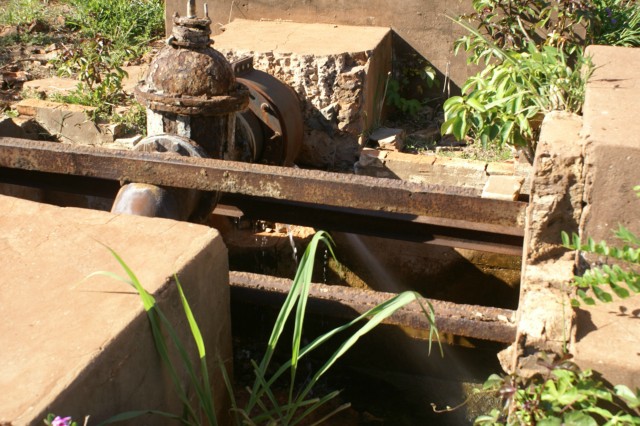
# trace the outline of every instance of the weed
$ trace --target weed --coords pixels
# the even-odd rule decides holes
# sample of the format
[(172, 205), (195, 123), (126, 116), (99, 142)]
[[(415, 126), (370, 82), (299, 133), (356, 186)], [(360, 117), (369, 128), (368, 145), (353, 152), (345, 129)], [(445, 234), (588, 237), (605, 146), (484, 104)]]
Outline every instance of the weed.
[(493, 409), (489, 414), (477, 417), (474, 424), (479, 425), (531, 425), (546, 426), (575, 425), (594, 426), (599, 424), (614, 425), (640, 425), (640, 394), (632, 391), (624, 385), (611, 386), (590, 370), (582, 370), (566, 356), (560, 357), (542, 354), (538, 364), (546, 369), (545, 374), (525, 380), (513, 375), (504, 377), (493, 375), (486, 381), (481, 392), (488, 392), (501, 398), (503, 405), (501, 409)]
[[(160, 37), (164, 34), (164, 15), (163, 2), (159, 0), (67, 0), (74, 7), (75, 13), (67, 19), (67, 25), (73, 30), (79, 31), (82, 36), (91, 39), (102, 38), (110, 41), (115, 48), (113, 53), (122, 52), (124, 58), (140, 55), (149, 42)], [(130, 54), (135, 51), (135, 55)]]
[(13, 25), (18, 26), (31, 24), (31, 23), (44, 20), (45, 15), (46, 5), (40, 0), (12, 0), (7, 2), (6, 7), (4, 7), (0, 13), (0, 23), (7, 25)]
[(67, 48), (64, 52), (54, 63), (60, 75), (76, 76), (80, 81), (76, 89), (66, 94), (57, 94), (52, 97), (55, 101), (96, 107), (92, 119), (96, 121), (109, 118), (117, 105), (121, 104), (126, 100), (126, 96), (122, 89), (122, 80), (127, 74), (121, 67), (118, 59), (111, 55), (114, 46), (109, 40), (101, 37), (96, 37), (95, 39), (87, 40), (82, 44), (74, 48)]
[[(255, 378), (247, 404), (243, 407), (238, 407), (229, 377), (220, 361), (220, 365), (232, 402), (232, 411), (236, 424), (250, 425), (263, 424), (295, 425), (338, 395), (337, 391), (321, 397), (311, 397), (311, 391), (320, 378), (363, 336), (396, 311), (409, 303), (418, 301), (430, 323), (430, 347), (433, 339), (439, 340), (433, 310), (428, 301), (421, 300), (418, 294), (411, 292), (402, 293), (373, 308), (346, 324), (334, 329), (303, 346), (303, 327), (315, 256), (319, 243), (324, 242), (333, 256), (331, 240), (326, 232), (319, 231), (313, 237), (302, 258), (290, 291), (280, 311), (268, 342), (266, 351), (260, 363), (253, 363)], [(115, 252), (110, 250), (125, 271), (127, 278), (104, 272), (96, 273), (113, 277), (126, 282), (138, 292), (148, 316), (157, 349), (171, 376), (179, 397), (185, 408), (182, 416), (151, 410), (144, 410), (125, 413), (113, 417), (104, 423), (131, 419), (149, 413), (180, 420), (188, 424), (201, 424), (201, 413), (209, 425), (217, 425), (214, 402), (206, 360), (206, 350), (202, 336), (177, 276), (175, 280), (184, 310), (197, 347), (200, 361), (199, 371), (193, 365), (175, 329), (157, 305), (154, 298), (143, 287), (133, 272)], [(300, 361), (337, 335), (364, 322), (364, 324), (345, 339), (339, 347), (315, 373), (300, 384), (297, 375)], [(270, 374), (273, 357), (281, 337), (291, 316), (294, 317), (290, 359)], [(178, 378), (178, 367), (172, 363), (169, 357), (169, 344), (177, 349), (181, 361), (189, 376), (191, 385), (195, 390), (197, 397), (195, 404), (187, 396), (186, 390)], [(272, 389), (275, 382), (286, 375), (288, 373), (290, 386), (287, 400), (283, 403), (274, 396)], [(346, 403), (323, 417), (317, 424), (348, 407)], [(161, 333), (164, 328), (170, 337), (168, 345)]]
[[(389, 75), (386, 86), (385, 97), (387, 105), (391, 106), (403, 114), (407, 114), (414, 116), (419, 112), (423, 105), (423, 102), (415, 98), (415, 96), (424, 96), (422, 85), (431, 88), (439, 83), (434, 68), (427, 64), (420, 64), (423, 66), (417, 67), (405, 67), (399, 72), (395, 78)], [(409, 87), (413, 87), (417, 93), (413, 93), (413, 97), (404, 97), (408, 95), (404, 92)]]
[(111, 121), (117, 124), (124, 124), (124, 133), (129, 134), (137, 134), (145, 136), (146, 134), (146, 108), (141, 104), (136, 101), (132, 101), (130, 105), (122, 112), (114, 112), (110, 118)]
[(532, 160), (537, 140), (537, 125), (543, 114), (553, 110), (580, 112), (584, 98), (584, 86), (591, 70), (590, 63), (579, 54), (576, 65), (570, 66), (568, 56), (561, 48), (550, 46), (539, 48), (529, 41), (524, 51), (503, 49), (468, 25), (461, 23), (472, 35), (462, 39), (456, 46), (472, 53), (471, 60), (477, 62), (484, 61), (486, 68), (476, 75), (469, 78), (462, 89), (464, 95), (451, 97), (444, 103), (445, 121), (441, 128), (442, 134), (452, 134), (460, 141), (467, 135), (487, 146), (494, 144), (500, 146), (505, 144), (524, 148), (528, 158)]

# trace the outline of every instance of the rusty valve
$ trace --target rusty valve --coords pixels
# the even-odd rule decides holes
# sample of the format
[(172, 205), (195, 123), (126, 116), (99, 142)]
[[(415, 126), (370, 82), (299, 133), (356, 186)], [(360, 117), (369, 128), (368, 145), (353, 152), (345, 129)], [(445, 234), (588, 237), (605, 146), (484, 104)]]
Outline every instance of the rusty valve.
[(234, 147), (235, 113), (246, 108), (249, 101), (249, 91), (245, 86), (236, 82), (232, 67), (222, 54), (211, 47), (210, 28), (211, 21), (207, 15), (206, 6), (204, 19), (195, 16), (193, 0), (188, 2), (188, 16), (182, 17), (175, 15), (172, 35), (151, 63), (143, 81), (135, 90), (136, 98), (147, 107), (148, 131), (150, 135), (166, 133), (187, 137), (201, 146), (211, 158), (236, 160), (237, 155)]
[[(136, 99), (147, 107), (147, 131), (149, 135), (136, 149), (155, 152), (232, 160), (240, 159), (242, 149), (236, 149), (235, 139), (236, 113), (246, 108), (249, 102), (249, 91), (244, 85), (237, 83), (232, 66), (222, 55), (211, 47), (210, 28), (211, 21), (205, 4), (205, 18), (198, 18), (195, 13), (195, 0), (189, 0), (187, 17), (174, 16), (173, 34), (151, 63), (143, 81), (135, 90)], [(205, 214), (212, 209), (218, 196), (213, 194), (130, 183), (121, 188), (112, 208), (112, 212), (165, 217), (181, 220), (194, 219)]]

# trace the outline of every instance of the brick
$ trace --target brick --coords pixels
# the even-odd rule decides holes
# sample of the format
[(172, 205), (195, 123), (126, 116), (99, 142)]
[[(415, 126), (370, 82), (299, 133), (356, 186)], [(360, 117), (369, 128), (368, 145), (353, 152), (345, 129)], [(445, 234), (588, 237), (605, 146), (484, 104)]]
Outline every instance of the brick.
[(492, 175), (488, 177), (482, 192), (482, 198), (487, 198), (503, 200), (514, 201), (518, 199), (524, 178), (515, 176)]

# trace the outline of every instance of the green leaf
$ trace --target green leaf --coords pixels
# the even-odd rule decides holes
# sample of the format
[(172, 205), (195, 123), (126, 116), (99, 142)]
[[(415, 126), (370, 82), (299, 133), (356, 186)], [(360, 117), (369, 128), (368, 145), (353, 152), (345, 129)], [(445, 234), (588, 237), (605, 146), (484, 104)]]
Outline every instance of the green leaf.
[(466, 103), (476, 110), (480, 112), (485, 112), (486, 110), (484, 106), (475, 98), (466, 98)]
[(629, 407), (634, 409), (640, 407), (640, 390), (636, 389), (635, 393), (625, 385), (614, 385), (615, 394), (619, 397), (624, 400)]
[(580, 426), (599, 426), (595, 419), (583, 412), (579, 411), (568, 411), (563, 417), (563, 422), (565, 425)]
[(540, 420), (537, 422), (537, 426), (562, 426), (562, 421), (560, 418), (552, 417), (548, 417), (550, 418), (545, 418)]
[(611, 295), (605, 291), (601, 289), (598, 285), (594, 285), (593, 284), (592, 289), (597, 299), (603, 302), (608, 303), (612, 301), (613, 300)]

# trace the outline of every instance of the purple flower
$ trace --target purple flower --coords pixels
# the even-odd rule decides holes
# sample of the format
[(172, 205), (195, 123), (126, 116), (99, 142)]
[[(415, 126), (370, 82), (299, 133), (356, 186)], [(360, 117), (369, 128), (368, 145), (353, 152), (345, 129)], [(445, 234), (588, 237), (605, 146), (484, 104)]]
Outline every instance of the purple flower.
[(65, 417), (63, 418), (59, 416), (56, 416), (51, 423), (51, 426), (70, 426), (71, 424), (71, 417)]

